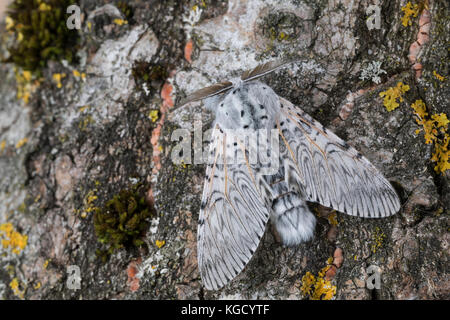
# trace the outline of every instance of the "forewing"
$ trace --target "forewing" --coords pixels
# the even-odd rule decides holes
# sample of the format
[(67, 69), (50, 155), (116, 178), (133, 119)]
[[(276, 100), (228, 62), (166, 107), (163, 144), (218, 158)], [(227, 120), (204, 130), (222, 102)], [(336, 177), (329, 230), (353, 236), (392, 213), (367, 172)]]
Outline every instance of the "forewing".
[(216, 290), (222, 287), (240, 273), (251, 258), (258, 245), (263, 234), (269, 217), (267, 206), (269, 199), (264, 193), (261, 183), (262, 177), (258, 175), (254, 167), (246, 162), (236, 164), (231, 161), (232, 156), (240, 152), (244, 155), (248, 152), (242, 142), (238, 141), (236, 148), (226, 148), (234, 145), (229, 136), (216, 124), (212, 134), (212, 140), (210, 150), (211, 164), (207, 167), (198, 227), (198, 261), (201, 278), (206, 288)]
[(345, 142), (301, 110), (295, 107), (287, 100), (280, 98), (281, 106), (281, 112), (277, 125), (281, 139), (280, 140), (286, 147), (281, 155), (283, 159), (291, 172), (288, 177), (288, 185), (297, 186), (299, 191), (304, 195), (306, 200), (319, 203), (323, 205), (354, 216), (369, 217), (385, 217), (396, 213), (400, 208), (400, 203), (397, 194), (391, 185), (375, 167), (365, 158)]

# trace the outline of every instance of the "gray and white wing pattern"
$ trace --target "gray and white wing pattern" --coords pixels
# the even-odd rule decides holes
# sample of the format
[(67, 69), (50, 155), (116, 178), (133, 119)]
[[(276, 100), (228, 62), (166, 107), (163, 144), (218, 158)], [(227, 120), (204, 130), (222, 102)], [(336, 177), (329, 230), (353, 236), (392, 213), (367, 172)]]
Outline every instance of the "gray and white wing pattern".
[(373, 165), (353, 148), (304, 112), (285, 99), (280, 98), (281, 110), (277, 123), (280, 136), (280, 156), (284, 162), (287, 175), (286, 179), (289, 186), (297, 190), (307, 201), (316, 202), (344, 213), (355, 216), (376, 218), (389, 216), (396, 213), (400, 208), (400, 204), (397, 194), (391, 185)]
[[(215, 124), (210, 145), (210, 163), (207, 168), (200, 213), (198, 229), (198, 262), (201, 277), (206, 288), (217, 290), (223, 286), (240, 273), (251, 258), (258, 245), (263, 234), (269, 217), (267, 206), (270, 200), (269, 196), (265, 193), (263, 179), (249, 163), (247, 157), (248, 151), (242, 141), (233, 142), (224, 130), (220, 128), (219, 124)], [(239, 152), (245, 159), (244, 163), (233, 163), (233, 158)]]

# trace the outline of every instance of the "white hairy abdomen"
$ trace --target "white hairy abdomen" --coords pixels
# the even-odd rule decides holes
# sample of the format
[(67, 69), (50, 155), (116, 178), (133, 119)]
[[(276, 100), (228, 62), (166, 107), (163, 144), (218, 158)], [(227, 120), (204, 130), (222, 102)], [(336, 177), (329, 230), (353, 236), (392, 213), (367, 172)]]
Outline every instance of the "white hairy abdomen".
[(292, 246), (312, 239), (314, 234), (316, 219), (312, 212), (308, 208), (306, 201), (302, 200), (300, 196), (295, 192), (290, 191), (283, 175), (284, 168), (280, 168), (280, 173), (274, 176), (267, 176), (266, 180), (272, 188), (272, 194), (273, 198), (272, 205), (271, 220), (275, 227), (283, 243), (288, 246)]

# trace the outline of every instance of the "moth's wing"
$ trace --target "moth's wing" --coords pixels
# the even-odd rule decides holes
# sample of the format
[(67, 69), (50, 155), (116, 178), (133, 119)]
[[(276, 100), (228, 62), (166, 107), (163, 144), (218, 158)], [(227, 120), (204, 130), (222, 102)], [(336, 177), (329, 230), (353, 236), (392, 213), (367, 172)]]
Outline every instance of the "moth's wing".
[[(248, 164), (247, 157), (245, 163), (237, 164), (232, 164), (229, 157), (235, 153), (248, 154), (241, 140), (237, 142), (237, 147), (233, 148), (234, 144), (230, 139), (229, 135), (216, 124), (212, 134), (212, 141), (210, 145), (210, 163), (207, 167), (198, 227), (198, 262), (201, 278), (206, 288), (216, 290), (222, 287), (240, 273), (251, 258), (258, 246), (269, 217), (269, 212), (267, 208), (269, 201), (268, 193), (264, 193), (262, 181), (262, 177), (256, 172), (255, 167)], [(227, 149), (227, 145), (232, 147)]]
[(218, 83), (208, 87), (203, 88), (191, 94), (183, 100), (182, 100), (177, 108), (182, 106), (188, 103), (210, 97), (224, 92), (232, 88), (233, 84), (229, 81), (225, 81), (225, 82)]
[(245, 81), (249, 81), (254, 80), (267, 74), (280, 68), (294, 61), (288, 61), (282, 60), (280, 61), (271, 61), (264, 64), (259, 65), (253, 69), (245, 71), (241, 76), (241, 80)]
[(280, 98), (281, 110), (277, 125), (281, 139), (280, 140), (286, 147), (281, 155), (289, 169), (288, 183), (291, 187), (296, 185), (307, 201), (316, 202), (344, 213), (355, 216), (368, 217), (385, 217), (396, 213), (400, 208), (400, 201), (395, 191), (391, 185), (375, 167), (364, 157), (342, 140), (304, 112), (285, 99)]

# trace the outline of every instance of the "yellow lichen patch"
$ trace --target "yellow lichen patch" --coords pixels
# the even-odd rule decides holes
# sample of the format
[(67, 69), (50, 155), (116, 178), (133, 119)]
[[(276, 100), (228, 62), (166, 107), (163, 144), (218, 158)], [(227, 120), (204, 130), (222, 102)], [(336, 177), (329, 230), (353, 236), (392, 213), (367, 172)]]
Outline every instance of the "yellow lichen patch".
[(338, 225), (337, 215), (335, 211), (331, 213), (328, 216), (328, 221), (331, 225), (336, 226)]
[(444, 138), (443, 142), (435, 145), (435, 152), (430, 160), (437, 163), (434, 169), (436, 172), (441, 173), (445, 172), (446, 170), (450, 170), (450, 164), (449, 159), (450, 155), (450, 151), (448, 147), (449, 145), (450, 137), (447, 133)]
[(43, 2), (39, 5), (39, 11), (49, 11), (53, 8), (51, 6)]
[(82, 218), (86, 218), (87, 214), (88, 213), (93, 212), (93, 211), (98, 209), (97, 207), (93, 205), (94, 203), (98, 198), (98, 197), (95, 193), (99, 190), (95, 189), (90, 191), (89, 191), (84, 200), (84, 203), (85, 209), (83, 213), (81, 215)]
[(74, 77), (78, 78), (82, 78), (80, 79), (85, 80), (86, 76), (86, 74), (85, 73), (81, 73), (77, 70), (75, 68), (72, 72), (74, 76)]
[(5, 19), (6, 26), (6, 30), (9, 31), (14, 27), (14, 21), (11, 17), (7, 16)]
[(27, 244), (28, 236), (23, 235), (16, 231), (11, 223), (5, 223), (0, 225), (0, 236), (2, 247), (5, 249), (10, 249), (15, 254), (21, 253), (25, 248)]
[(18, 141), (15, 147), (17, 148), (15, 149), (18, 149), (22, 147), (28, 142), (28, 137), (27, 139), (26, 137)]
[(40, 83), (38, 80), (32, 81), (32, 75), (30, 71), (21, 71), (16, 68), (14, 68), (15, 76), (16, 80), (17, 92), (16, 96), (18, 100), (23, 100), (24, 103), (27, 104), (32, 93), (35, 92)]
[(89, 105), (85, 105), (87, 106), (83, 106), (79, 108), (79, 112), (82, 113), (90, 107)]
[(66, 74), (64, 73), (56, 73), (52, 75), (53, 81), (56, 83), (57, 87), (57, 88), (61, 88), (62, 86), (61, 80), (66, 77)]
[(387, 90), (382, 92), (380, 92), (379, 96), (384, 98), (383, 104), (389, 112), (395, 109), (399, 106), (397, 99), (399, 99), (399, 102), (403, 102), (403, 98), (402, 96), (405, 92), (409, 91), (410, 87), (409, 86), (402, 83), (403, 82), (398, 82), (396, 86), (397, 87), (391, 87)]
[(4, 140), (3, 139), (0, 143), (0, 153), (1, 153), (5, 150), (6, 146), (6, 141)]
[(20, 290), (20, 287), (19, 282), (17, 278), (13, 278), (9, 285), (13, 292), (15, 296), (16, 296), (22, 299), (24, 298), (24, 290)]
[(329, 257), (327, 260), (327, 265), (331, 265), (332, 264), (334, 260), (333, 257)]
[(121, 26), (125, 24), (128, 24), (128, 21), (127, 20), (119, 19), (114, 19), (113, 22), (117, 25)]
[(314, 276), (311, 272), (307, 272), (302, 278), (302, 285), (300, 289), (301, 292), (304, 296), (309, 297), (310, 300), (331, 300), (336, 293), (336, 286), (332, 285), (330, 280), (326, 280), (325, 275), (328, 270), (331, 266), (333, 259), (331, 258), (326, 261), (328, 265), (320, 270), (317, 276)]
[(424, 119), (428, 114), (426, 110), (426, 106), (422, 100), (416, 100), (411, 106), (414, 110), (416, 115), (421, 119)]
[(87, 115), (84, 119), (79, 122), (78, 126), (81, 131), (85, 131), (89, 125), (95, 122), (91, 115)]
[(278, 40), (280, 41), (287, 40), (289, 39), (289, 35), (285, 34), (284, 32), (280, 32), (280, 34), (278, 36)]
[(384, 241), (386, 237), (386, 236), (381, 230), (378, 226), (377, 228), (376, 226), (375, 231), (372, 235), (371, 250), (374, 253), (376, 253), (378, 249), (378, 248), (382, 247)]
[(411, 2), (407, 2), (406, 5), (401, 8), (401, 9), (404, 13), (404, 15), (402, 18), (402, 25), (405, 27), (412, 24), (411, 20), (411, 16), (416, 17), (418, 16), (419, 10), (419, 5), (416, 4), (412, 5)]
[(156, 122), (158, 120), (159, 116), (159, 111), (157, 110), (151, 110), (149, 113), (149, 118), (150, 118), (152, 122)]
[(437, 73), (435, 69), (433, 72), (433, 74), (437, 79), (441, 81), (445, 81), (445, 77)]
[(164, 246), (165, 244), (165, 240), (156, 240), (156, 241), (155, 243), (158, 248), (160, 248)]
[(425, 103), (421, 100), (417, 100), (410, 106), (414, 109), (414, 113), (416, 116), (416, 122), (423, 127), (415, 131), (416, 135), (423, 131), (424, 133), (425, 144), (434, 144), (435, 148), (431, 161), (436, 163), (434, 170), (439, 173), (443, 173), (450, 168), (449, 158), (450, 152), (448, 148), (450, 137), (447, 131), (450, 122), (445, 113), (428, 115)]
[(27, 71), (23, 71), (22, 74), (25, 80), (25, 81), (29, 82), (31, 79), (31, 72)]

